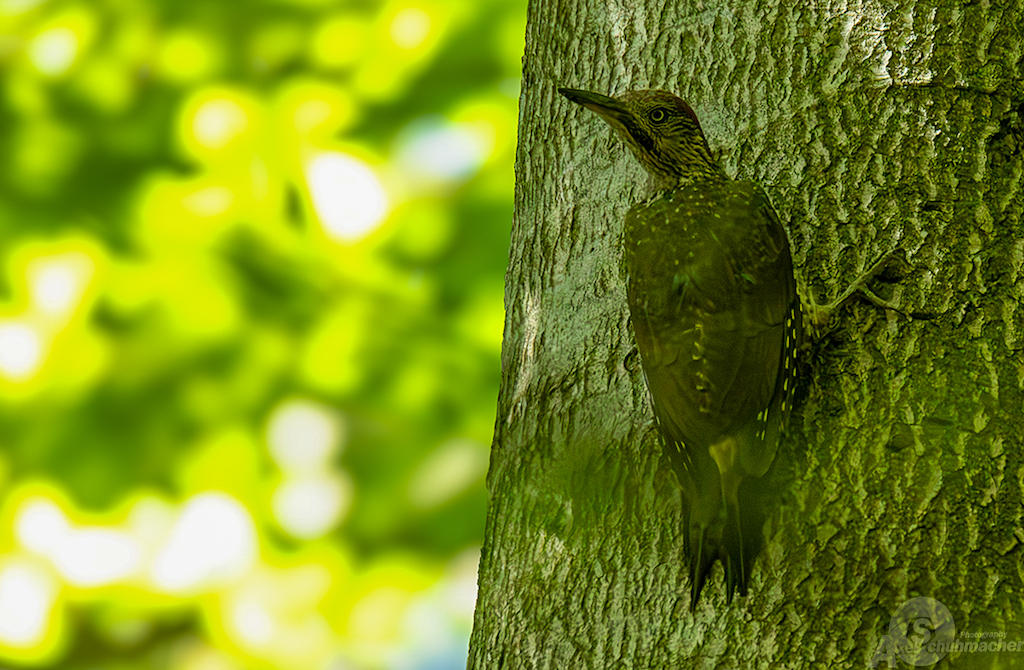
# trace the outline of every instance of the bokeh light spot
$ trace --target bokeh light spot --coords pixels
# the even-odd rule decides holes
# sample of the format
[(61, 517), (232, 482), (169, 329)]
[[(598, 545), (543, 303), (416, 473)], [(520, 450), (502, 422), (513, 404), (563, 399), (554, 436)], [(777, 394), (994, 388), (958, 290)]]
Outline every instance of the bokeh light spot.
[(39, 644), (45, 639), (50, 621), (50, 615), (57, 597), (58, 586), (53, 577), (41, 567), (25, 561), (12, 561), (0, 569), (0, 643), (15, 648), (30, 648)]
[(187, 591), (237, 578), (250, 568), (257, 555), (256, 529), (248, 510), (235, 499), (221, 492), (207, 492), (194, 496), (186, 503), (166, 545), (157, 557), (153, 567), (152, 577), (155, 584), (165, 591), (178, 592)]
[(34, 66), (44, 75), (53, 76), (58, 76), (66, 72), (74, 62), (79, 50), (79, 39), (73, 28), (62, 26), (49, 29), (41, 33), (33, 39), (29, 47), (29, 57)]
[(280, 469), (292, 473), (315, 472), (327, 467), (331, 459), (336, 453), (342, 438), (342, 426), (339, 416), (327, 406), (308, 400), (290, 400), (278, 406), (272, 414), (268, 423), (267, 438), (270, 453)]
[(170, 503), (153, 495), (147, 495), (139, 498), (131, 506), (126, 522), (126, 529), (136, 541), (148, 551), (155, 551), (159, 549), (172, 530), (176, 521), (175, 507)]
[(399, 634), (404, 615), (412, 600), (411, 594), (408, 590), (394, 586), (383, 586), (372, 591), (359, 600), (352, 609), (350, 617), (350, 632), (354, 637), (372, 640), (384, 640), (393, 639)]
[(319, 65), (327, 67), (343, 67), (355, 62), (365, 53), (364, 47), (369, 26), (365, 19), (349, 15), (340, 15), (324, 21), (314, 35), (310, 45), (310, 55), (312, 60)]
[(72, 306), (77, 293), (76, 279), (73, 272), (65, 267), (50, 267), (43, 270), (35, 280), (32, 287), (35, 301), (42, 311), (50, 313), (62, 313)]
[(226, 213), (234, 202), (234, 194), (229, 188), (222, 186), (208, 186), (185, 196), (182, 201), (185, 208), (190, 212), (198, 216), (206, 218), (213, 217)]
[(70, 524), (62, 509), (50, 499), (41, 497), (33, 497), (24, 501), (15, 514), (14, 525), (15, 536), (21, 545), (32, 551), (45, 556), (50, 555), (60, 547), (70, 529)]
[(259, 649), (268, 646), (276, 632), (277, 626), (271, 613), (266, 606), (255, 598), (242, 596), (236, 599), (232, 604), (230, 612), (230, 618), (231, 624), (244, 644), (251, 649)]
[(122, 112), (128, 107), (134, 98), (136, 81), (132, 76), (132, 72), (121, 63), (111, 57), (92, 57), (85, 62), (74, 83), (74, 89), (78, 96), (100, 111), (111, 114)]
[(200, 145), (208, 149), (217, 150), (223, 148), (247, 129), (249, 120), (245, 110), (237, 102), (227, 99), (214, 99), (201, 104), (193, 117), (192, 128), (194, 136)]
[(44, 345), (41, 338), (35, 329), (26, 324), (14, 321), (0, 323), (0, 375), (12, 381), (24, 381), (32, 377), (38, 369), (42, 362)]
[(67, 582), (78, 587), (97, 587), (116, 582), (135, 573), (141, 565), (142, 551), (138, 544), (126, 533), (112, 529), (100, 528), (88, 528), (75, 530), (65, 536), (64, 540), (52, 557), (55, 566)]
[(488, 148), (482, 138), (469, 125), (452, 123), (440, 116), (429, 116), (414, 121), (399, 135), (396, 160), (406, 176), (420, 182), (435, 183), (464, 179), (477, 171), (487, 156)]
[(486, 472), (488, 458), (486, 449), (481, 445), (471, 440), (455, 439), (441, 446), (424, 461), (411, 480), (409, 488), (410, 501), (416, 506), (422, 508), (431, 508), (446, 502), (461, 493), (474, 483), (481, 481)]
[(352, 499), (352, 486), (348, 477), (340, 473), (332, 473), (316, 476), (306, 476), (287, 479), (278, 486), (272, 497), (272, 507), (275, 517), (282, 528), (294, 537), (306, 540), (315, 539), (332, 530), (347, 512)]
[(165, 78), (174, 82), (185, 83), (200, 80), (213, 74), (219, 68), (220, 58), (216, 43), (211, 39), (199, 33), (188, 30), (180, 30), (169, 34), (160, 46), (158, 57), (159, 71)]
[(278, 628), (274, 623), (272, 616), (262, 604), (250, 598), (239, 598), (233, 605), (231, 609), (231, 624), (238, 632), (244, 643), (251, 648), (259, 648), (267, 645)]
[(408, 7), (399, 11), (392, 20), (389, 27), (389, 33), (392, 40), (399, 47), (405, 49), (414, 49), (422, 44), (429, 35), (432, 23), (430, 15), (419, 7)]
[(299, 80), (285, 86), (279, 95), (279, 103), (282, 116), (291, 120), (292, 128), (303, 138), (316, 138), (331, 139), (339, 130), (349, 127), (357, 119), (359, 110), (358, 105), (349, 92), (335, 84), (316, 80)]
[(382, 185), (373, 170), (363, 162), (349, 155), (338, 152), (321, 152), (306, 163), (305, 174), (313, 206), (328, 235), (335, 240), (349, 243), (359, 241), (370, 233), (382, 222), (387, 211), (387, 197)]
[(70, 252), (60, 255), (35, 259), (29, 263), (27, 270), (29, 287), (32, 302), (39, 311), (50, 316), (63, 316), (73, 311), (77, 306), (94, 272), (94, 263), (88, 255), (78, 252)]
[(259, 567), (223, 599), (224, 624), (227, 633), (239, 647), (272, 663), (274, 668), (335, 668), (334, 664), (324, 665), (336, 653), (338, 640), (318, 608), (331, 586), (333, 579), (331, 572), (322, 564), (308, 563), (282, 570)]

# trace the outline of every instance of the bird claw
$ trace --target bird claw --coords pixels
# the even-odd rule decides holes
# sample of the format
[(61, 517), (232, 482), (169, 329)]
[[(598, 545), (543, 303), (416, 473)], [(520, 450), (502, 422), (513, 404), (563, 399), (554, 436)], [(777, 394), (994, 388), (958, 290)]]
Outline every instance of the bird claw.
[(898, 252), (901, 252), (902, 262), (906, 264), (906, 259), (901, 250), (897, 248), (886, 253), (844, 290), (835, 300), (823, 305), (817, 303), (810, 292), (807, 292), (808, 300), (804, 307), (808, 325), (813, 337), (818, 338), (827, 331), (832, 315), (836, 312), (850, 299), (859, 293), (864, 299), (878, 307), (893, 311), (908, 318), (915, 318), (914, 314), (906, 311), (894, 303), (880, 297), (868, 288), (866, 284), (885, 271)]

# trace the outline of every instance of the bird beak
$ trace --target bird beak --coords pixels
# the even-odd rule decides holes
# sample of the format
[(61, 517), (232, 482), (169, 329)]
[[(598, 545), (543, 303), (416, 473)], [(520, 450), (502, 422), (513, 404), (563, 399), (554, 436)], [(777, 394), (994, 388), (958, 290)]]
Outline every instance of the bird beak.
[(568, 99), (598, 114), (615, 127), (626, 127), (626, 121), (631, 117), (630, 113), (621, 102), (614, 98), (600, 94), (588, 91), (564, 88), (559, 88), (558, 92)]

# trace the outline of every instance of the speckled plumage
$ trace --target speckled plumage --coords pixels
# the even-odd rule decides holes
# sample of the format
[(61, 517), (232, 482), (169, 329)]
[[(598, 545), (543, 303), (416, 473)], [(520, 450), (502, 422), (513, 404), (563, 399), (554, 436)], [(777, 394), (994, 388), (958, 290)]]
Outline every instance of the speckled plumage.
[(633, 91), (617, 98), (562, 89), (564, 96), (597, 112), (617, 130), (650, 174), (654, 197), (632, 206), (625, 221), (623, 259), (631, 320), (664, 449), (683, 490), (688, 518), (686, 541), (691, 573), (691, 607), (695, 606), (707, 574), (716, 559), (724, 561), (728, 599), (737, 588), (745, 595), (754, 542), (743, 536), (738, 493), (742, 481), (763, 476), (774, 459), (795, 383), (795, 355), (802, 332), (800, 310), (786, 233), (764, 191), (753, 182), (729, 180), (711, 157), (695, 114), (682, 100), (664, 91)]

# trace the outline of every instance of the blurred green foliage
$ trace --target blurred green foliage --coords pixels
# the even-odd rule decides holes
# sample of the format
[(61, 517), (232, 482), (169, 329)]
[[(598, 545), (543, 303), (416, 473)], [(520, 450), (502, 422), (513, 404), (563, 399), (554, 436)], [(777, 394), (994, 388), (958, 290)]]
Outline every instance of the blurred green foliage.
[(502, 288), (512, 204), (516, 112), (525, 12), (523, 0), (79, 0), (0, 0), (0, 544), (0, 664), (32, 667), (203, 670), (238, 668), (464, 668), (485, 507), (485, 473), (500, 370)]

